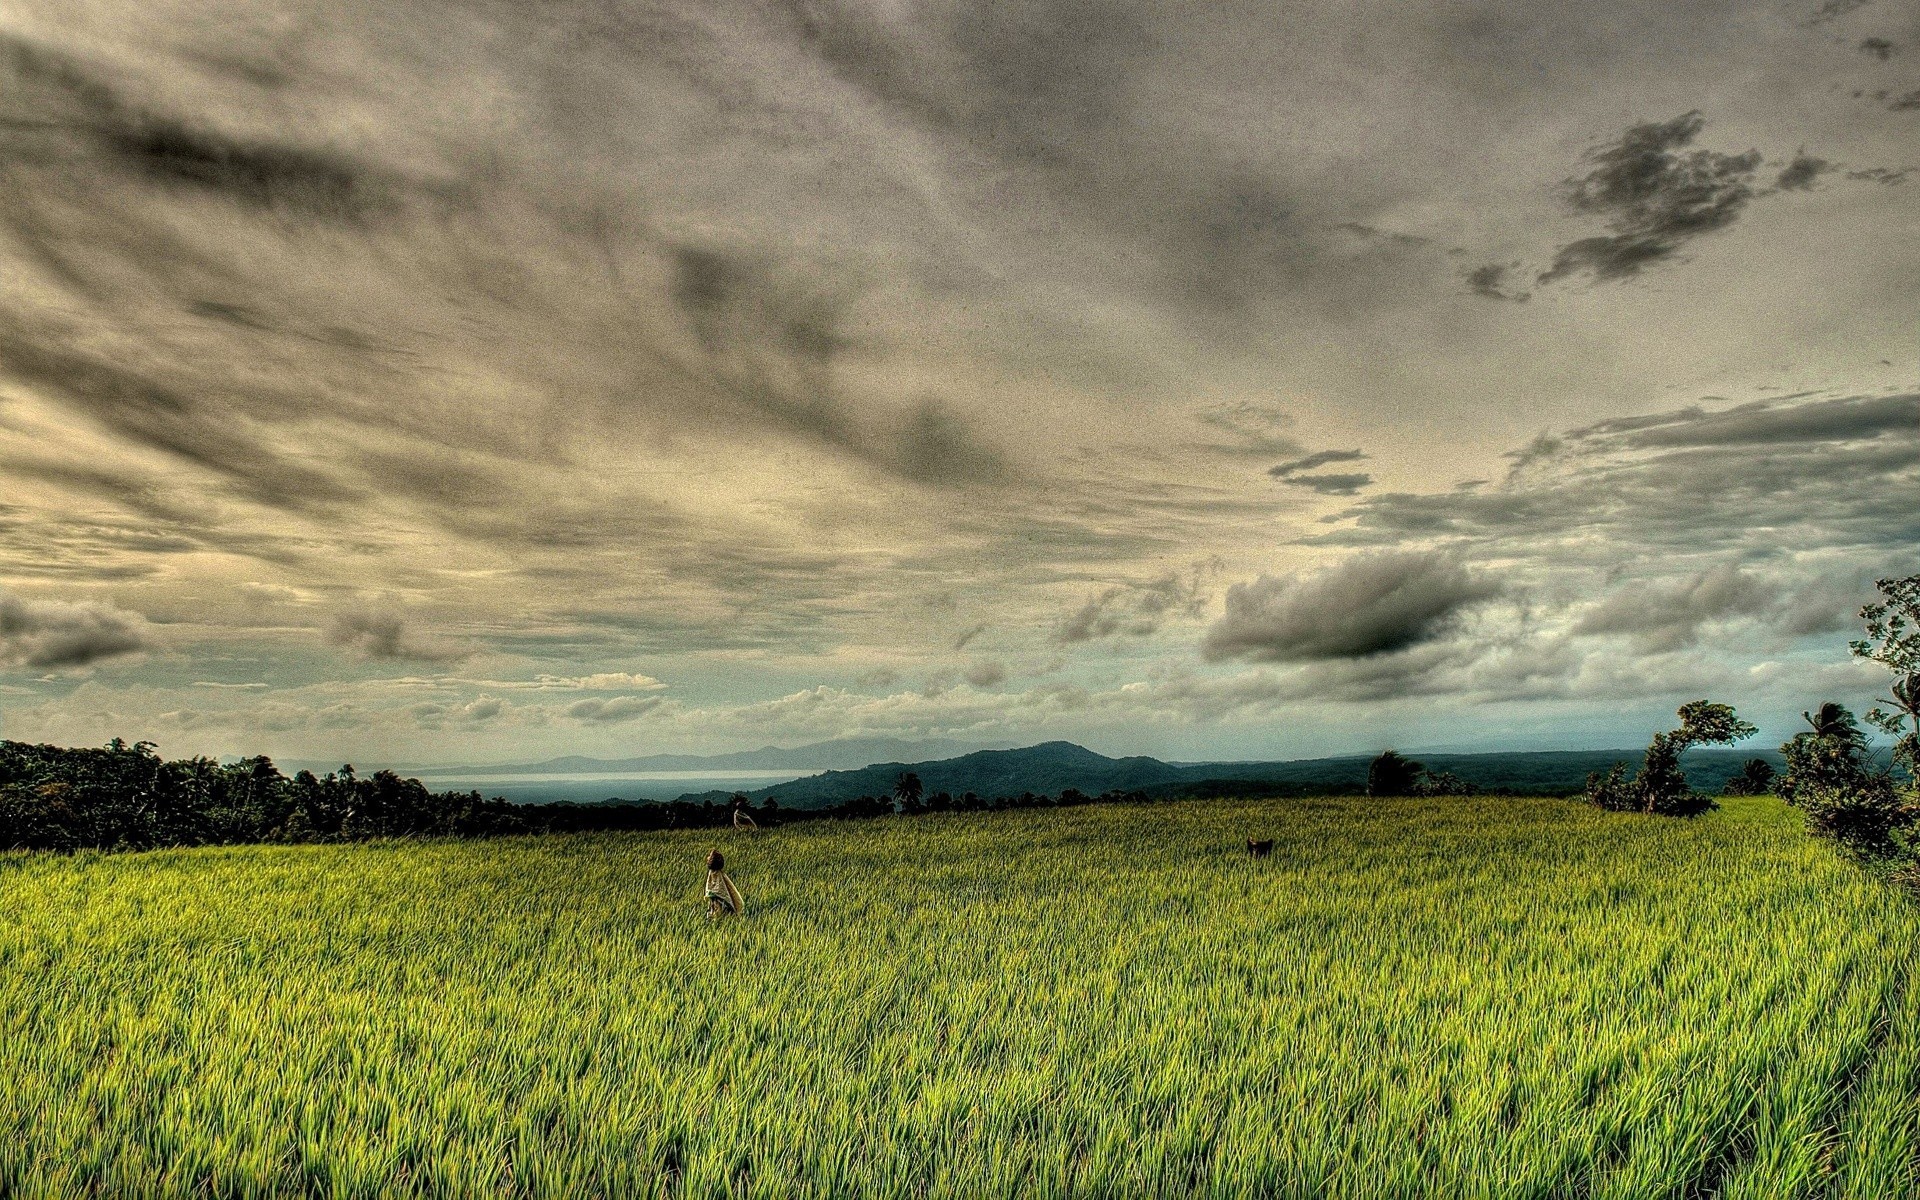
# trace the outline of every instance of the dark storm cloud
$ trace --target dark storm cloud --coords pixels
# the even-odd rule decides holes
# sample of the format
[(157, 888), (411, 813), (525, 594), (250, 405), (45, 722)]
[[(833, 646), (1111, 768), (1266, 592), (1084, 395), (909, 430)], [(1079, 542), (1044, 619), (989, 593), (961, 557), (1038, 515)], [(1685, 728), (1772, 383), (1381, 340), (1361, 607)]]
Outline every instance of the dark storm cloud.
[(1821, 175), (1833, 171), (1836, 166), (1826, 160), (1810, 156), (1801, 150), (1794, 158), (1776, 177), (1774, 186), (1781, 191), (1810, 190)]
[(78, 667), (148, 649), (152, 644), (147, 623), (141, 616), (98, 602), (67, 603), (32, 600), (0, 592), (0, 667), (24, 667), (42, 669)]
[(1362, 451), (1357, 449), (1320, 451), (1300, 458), (1277, 464), (1268, 470), (1269, 475), (1283, 479), (1302, 471), (1307, 471), (1331, 464), (1364, 460), (1368, 456)]
[(1224, 615), (1209, 629), (1201, 651), (1207, 660), (1293, 661), (1363, 658), (1407, 649), (1436, 638), (1468, 607), (1499, 594), (1500, 585), (1445, 554), (1425, 552), (1390, 552), (1355, 556), (1325, 571), (1275, 578), (1266, 576), (1228, 588)]
[(1696, 110), (1664, 122), (1649, 122), (1630, 127), (1618, 140), (1588, 153), (1592, 169), (1563, 183), (1565, 202), (1576, 213), (1604, 218), (1612, 233), (1571, 242), (1558, 249), (1551, 267), (1537, 278), (1546, 284), (1583, 272), (1599, 283), (1629, 279), (1650, 265), (1673, 258), (1692, 239), (1732, 226), (1755, 194), (1751, 181), (1763, 158), (1757, 150), (1728, 154), (1705, 149), (1687, 150), (1705, 123), (1702, 114)]
[[(383, 174), (342, 155), (285, 144), (239, 139), (173, 115), (153, 112), (130, 103), (109, 84), (70, 59), (20, 39), (0, 36), (0, 69), (11, 75), (20, 105), (36, 117), (32, 127), (46, 144), (29, 147), (28, 154), (57, 155), (66, 152), (56, 139), (75, 136), (93, 142), (105, 163), (156, 185), (199, 192), (248, 207), (317, 218), (358, 221), (392, 206), (392, 182)], [(15, 125), (16, 142), (24, 131)]]
[(1294, 425), (1292, 414), (1273, 406), (1243, 401), (1210, 407), (1195, 413), (1194, 419), (1228, 437), (1225, 443), (1209, 443), (1201, 447), (1208, 452), (1229, 457), (1268, 457), (1284, 454), (1298, 454), (1302, 448), (1287, 431)]
[(1004, 663), (993, 660), (982, 660), (970, 664), (962, 676), (969, 685), (976, 688), (994, 687), (1006, 681), (1009, 673)]
[(1566, 434), (1568, 441), (1643, 447), (1732, 447), (1831, 443), (1920, 433), (1920, 395), (1863, 396), (1790, 402), (1758, 401), (1711, 413), (1696, 407), (1646, 417), (1602, 422)]
[(1374, 483), (1373, 475), (1365, 473), (1296, 474), (1284, 478), (1280, 481), (1289, 486), (1305, 488), (1324, 495), (1352, 496)]
[(1517, 271), (1518, 264), (1488, 263), (1472, 269), (1464, 274), (1469, 288), (1472, 293), (1486, 298), (1516, 302), (1524, 302), (1530, 298), (1530, 293), (1513, 287), (1508, 282), (1511, 275)]

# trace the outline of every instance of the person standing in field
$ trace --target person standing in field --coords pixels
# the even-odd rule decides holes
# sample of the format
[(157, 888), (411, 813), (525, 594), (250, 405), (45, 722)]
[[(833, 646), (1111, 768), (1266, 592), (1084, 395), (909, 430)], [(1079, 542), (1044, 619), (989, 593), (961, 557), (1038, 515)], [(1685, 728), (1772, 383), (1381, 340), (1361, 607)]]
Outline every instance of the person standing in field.
[(744, 901), (737, 887), (724, 871), (724, 857), (716, 848), (707, 857), (706, 897), (708, 902), (708, 919), (712, 920), (727, 914), (744, 915)]

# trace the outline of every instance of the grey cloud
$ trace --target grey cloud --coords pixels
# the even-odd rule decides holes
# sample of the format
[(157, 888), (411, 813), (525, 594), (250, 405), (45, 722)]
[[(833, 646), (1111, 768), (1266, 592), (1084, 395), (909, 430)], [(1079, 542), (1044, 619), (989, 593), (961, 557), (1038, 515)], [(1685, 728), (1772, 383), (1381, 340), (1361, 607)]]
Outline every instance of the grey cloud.
[(1887, 107), (1889, 111), (1905, 111), (1920, 110), (1920, 88), (1893, 98), (1889, 101)]
[(963, 676), (967, 683), (976, 688), (992, 687), (1005, 682), (1008, 677), (1008, 671), (1004, 663), (992, 660), (982, 660), (969, 665)]
[(1696, 407), (1601, 423), (1548, 438), (1516, 456), (1510, 475), (1496, 487), (1431, 494), (1390, 493), (1367, 498), (1340, 516), (1342, 527), (1308, 540), (1354, 547), (1418, 539), (1537, 559), (1612, 561), (1622, 555), (1775, 554), (1785, 545), (1804, 550), (1893, 548), (1920, 543), (1920, 520), (1909, 500), (1920, 461), (1920, 394), (1767, 401), (1713, 412)]
[(1529, 292), (1515, 288), (1507, 281), (1518, 270), (1518, 264), (1487, 263), (1468, 271), (1465, 276), (1470, 292), (1486, 298), (1514, 302), (1524, 302), (1530, 298)]
[(612, 724), (639, 718), (653, 711), (663, 703), (662, 697), (621, 696), (609, 699), (597, 698), (582, 699), (567, 705), (563, 711), (566, 716), (577, 721), (598, 724)]
[(1859, 49), (1863, 52), (1869, 53), (1884, 61), (1888, 61), (1898, 48), (1893, 42), (1885, 38), (1876, 36), (1870, 36), (1859, 42)]
[(78, 667), (148, 649), (153, 644), (148, 623), (140, 615), (97, 602), (68, 603), (32, 600), (0, 592), (0, 666), (39, 668)]
[(989, 629), (988, 623), (980, 622), (971, 626), (956, 636), (951, 647), (956, 652), (962, 650), (975, 639)]
[(1827, 23), (1842, 17), (1870, 4), (1873, 0), (1826, 0), (1807, 21), (1811, 25), (1818, 25)]
[(1306, 488), (1324, 495), (1351, 496), (1374, 483), (1372, 475), (1365, 473), (1324, 473), (1294, 475), (1283, 478), (1282, 482), (1290, 486)]
[(1301, 471), (1305, 471), (1331, 464), (1364, 460), (1368, 455), (1356, 449), (1321, 451), (1293, 460), (1275, 465), (1268, 470), (1268, 474), (1278, 478), (1285, 478)]
[(1643, 448), (1682, 447), (1735, 447), (1830, 443), (1913, 433), (1920, 420), (1920, 395), (1903, 394), (1811, 400), (1799, 403), (1758, 401), (1711, 413), (1696, 407), (1634, 419), (1598, 423), (1567, 434), (1569, 440)]
[(1115, 635), (1146, 636), (1157, 632), (1169, 616), (1177, 614), (1198, 615), (1208, 599), (1203, 583), (1204, 571), (1197, 571), (1190, 579), (1173, 572), (1147, 583), (1112, 586), (1091, 598), (1057, 627), (1053, 640), (1062, 644), (1085, 642)]
[(341, 155), (287, 144), (247, 141), (177, 117), (141, 109), (124, 100), (107, 81), (88, 74), (78, 63), (18, 38), (0, 38), (0, 57), (36, 117), (43, 140), (78, 135), (92, 140), (115, 167), (157, 185), (192, 190), (245, 206), (316, 218), (361, 220), (391, 206), (393, 187), (384, 174)]
[(1733, 225), (1753, 197), (1752, 177), (1763, 159), (1757, 149), (1734, 155), (1703, 149), (1687, 150), (1705, 123), (1702, 114), (1695, 110), (1665, 122), (1652, 122), (1631, 126), (1618, 140), (1587, 154), (1593, 169), (1564, 183), (1565, 200), (1573, 212), (1605, 218), (1612, 234), (1581, 239), (1560, 247), (1550, 268), (1538, 276), (1539, 283), (1549, 283), (1584, 272), (1600, 283), (1631, 278), (1648, 266), (1672, 258), (1688, 241)]
[(1742, 571), (1736, 563), (1722, 563), (1678, 583), (1629, 584), (1586, 611), (1572, 628), (1579, 635), (1629, 635), (1643, 652), (1667, 652), (1695, 643), (1701, 627), (1711, 621), (1759, 612), (1772, 598), (1767, 588), (1755, 577)]
[(1302, 449), (1288, 432), (1295, 422), (1291, 414), (1274, 406), (1244, 401), (1213, 406), (1194, 413), (1194, 419), (1227, 435), (1229, 442), (1209, 444), (1204, 448), (1210, 452), (1232, 457), (1270, 457), (1276, 455), (1298, 455)]
[(1872, 578), (1879, 573), (1867, 570), (1828, 570), (1813, 580), (1782, 595), (1772, 616), (1776, 628), (1789, 638), (1848, 631), (1857, 628), (1859, 609), (1873, 598)]
[(347, 648), (363, 658), (433, 661), (447, 661), (465, 657), (470, 651), (440, 639), (420, 636), (410, 628), (406, 619), (396, 612), (378, 609), (358, 609), (335, 614), (326, 631), (327, 643)]
[(1827, 160), (1807, 155), (1802, 149), (1794, 158), (1777, 176), (1774, 185), (1780, 191), (1810, 190), (1820, 175), (1833, 171), (1836, 166)]
[(1849, 171), (1848, 178), (1891, 186), (1904, 184), (1912, 168), (1896, 170), (1882, 167), (1873, 167)]
[(1201, 652), (1209, 660), (1306, 661), (1366, 657), (1407, 649), (1440, 636), (1467, 607), (1497, 595), (1502, 588), (1494, 579), (1474, 573), (1452, 556), (1430, 552), (1386, 552), (1353, 556), (1324, 571), (1236, 584), (1227, 591), (1225, 613), (1207, 633)]
[(959, 416), (935, 398), (920, 398), (892, 419), (860, 413), (843, 395), (834, 373), (836, 362), (853, 345), (841, 329), (849, 298), (821, 285), (816, 278), (802, 279), (764, 259), (710, 246), (684, 246), (673, 250), (672, 296), (686, 313), (706, 356), (710, 375), (735, 399), (788, 430), (915, 481), (936, 485), (995, 481), (1009, 474), (1008, 463)]
[(425, 702), (409, 706), (406, 710), (422, 728), (437, 729), (450, 725), (482, 725), (493, 721), (507, 712), (504, 703), (496, 697), (481, 695), (470, 701), (459, 703)]

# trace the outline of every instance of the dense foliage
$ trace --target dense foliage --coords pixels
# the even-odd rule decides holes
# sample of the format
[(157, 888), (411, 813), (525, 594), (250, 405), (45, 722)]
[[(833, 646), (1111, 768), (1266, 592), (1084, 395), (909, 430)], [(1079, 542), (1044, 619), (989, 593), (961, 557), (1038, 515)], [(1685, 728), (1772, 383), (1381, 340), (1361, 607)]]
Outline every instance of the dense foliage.
[[(826, 1197), (857, 1196), (1580, 1197), (1860, 1198), (1920, 1195), (1918, 910), (1806, 839), (1777, 800), (1730, 801), (1712, 818), (1683, 822), (1623, 818), (1571, 803), (1507, 798), (1174, 803), (785, 827), (753, 835), (711, 832), (192, 850), (136, 855), (0, 855), (0, 1196)], [(745, 921), (706, 922), (702, 858), (719, 844), (750, 905)], [(1246, 837), (1275, 838), (1272, 858), (1249, 862)]]
[(1630, 781), (1626, 776), (1626, 763), (1615, 763), (1607, 772), (1590, 775), (1585, 795), (1589, 802), (1605, 810), (1675, 816), (1694, 816), (1716, 807), (1712, 797), (1692, 790), (1679, 766), (1680, 755), (1692, 747), (1711, 744), (1728, 745), (1754, 735), (1757, 728), (1738, 718), (1731, 706), (1700, 700), (1682, 705), (1677, 712), (1681, 724), (1674, 730), (1654, 734), (1639, 771)]
[(1449, 771), (1434, 772), (1418, 761), (1407, 758), (1389, 748), (1369, 763), (1366, 794), (1373, 797), (1424, 796), (1457, 796), (1474, 794), (1477, 790)]
[(1891, 696), (1867, 714), (1869, 722), (1895, 738), (1894, 761), (1920, 777), (1920, 574), (1904, 578), (1878, 580), (1876, 586), (1883, 598), (1862, 608), (1860, 615), (1866, 625), (1866, 637), (1850, 643), (1853, 654), (1883, 666), (1894, 675), (1889, 685)]
[(1853, 655), (1886, 667), (1892, 674), (1891, 695), (1867, 714), (1869, 722), (1894, 738), (1891, 769), (1878, 769), (1867, 762), (1867, 740), (1852, 712), (1832, 702), (1803, 715), (1809, 727), (1780, 748), (1788, 765), (1777, 791), (1804, 810), (1809, 831), (1833, 840), (1846, 852), (1912, 887), (1920, 888), (1920, 798), (1915, 795), (1915, 769), (1920, 766), (1920, 576), (1877, 581), (1882, 599), (1861, 609), (1867, 636), (1851, 643)]

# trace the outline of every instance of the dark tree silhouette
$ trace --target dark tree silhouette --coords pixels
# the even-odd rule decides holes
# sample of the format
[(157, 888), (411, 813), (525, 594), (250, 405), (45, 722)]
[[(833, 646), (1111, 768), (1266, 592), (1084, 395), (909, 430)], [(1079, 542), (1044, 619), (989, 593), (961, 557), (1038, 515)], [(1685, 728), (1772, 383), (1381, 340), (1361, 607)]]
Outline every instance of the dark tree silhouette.
[(1372, 797), (1407, 796), (1415, 794), (1415, 788), (1425, 770), (1420, 763), (1404, 757), (1389, 748), (1375, 758), (1369, 766), (1367, 778), (1367, 796)]
[(916, 773), (909, 771), (899, 775), (893, 786), (892, 793), (894, 798), (899, 801), (903, 811), (918, 811), (923, 793), (923, 784)]

